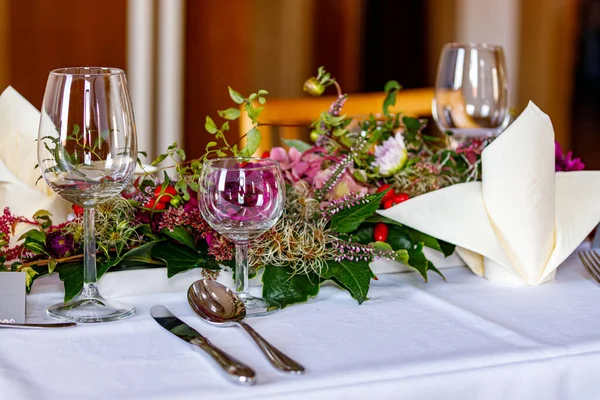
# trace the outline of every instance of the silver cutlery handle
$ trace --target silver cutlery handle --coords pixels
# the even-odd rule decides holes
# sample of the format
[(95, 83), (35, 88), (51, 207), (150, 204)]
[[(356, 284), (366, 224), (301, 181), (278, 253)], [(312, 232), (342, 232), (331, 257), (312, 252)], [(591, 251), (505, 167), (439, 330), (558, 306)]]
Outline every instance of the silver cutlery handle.
[(222, 370), (227, 378), (235, 383), (246, 385), (253, 385), (255, 382), (255, 374), (254, 370), (238, 361), (214, 346), (206, 339), (200, 338), (195, 338), (189, 341), (191, 343), (205, 351), (211, 358)]
[(239, 323), (254, 340), (260, 349), (274, 367), (284, 372), (292, 374), (301, 374), (305, 371), (304, 367), (280, 351), (272, 345), (250, 326), (241, 320)]
[(0, 323), (0, 328), (25, 329), (42, 329), (65, 328), (70, 328), (78, 325), (75, 323), (42, 323), (38, 324), (30, 323), (23, 324), (11, 323)]

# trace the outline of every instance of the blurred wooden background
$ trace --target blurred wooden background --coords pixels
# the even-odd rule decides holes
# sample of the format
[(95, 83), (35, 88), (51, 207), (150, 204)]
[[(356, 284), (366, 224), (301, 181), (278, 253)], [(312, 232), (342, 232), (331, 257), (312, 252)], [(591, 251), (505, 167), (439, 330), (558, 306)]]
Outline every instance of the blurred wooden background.
[[(174, 138), (183, 142), (190, 156), (200, 156), (209, 137), (203, 128), (205, 116), (230, 105), (227, 90), (228, 84), (245, 94), (260, 88), (268, 89), (273, 97), (300, 97), (302, 82), (322, 64), (335, 75), (347, 92), (378, 91), (388, 79), (396, 79), (406, 87), (433, 86), (439, 52), (443, 44), (450, 41), (490, 41), (504, 46), (508, 53), (512, 106), (521, 110), (531, 98), (552, 117), (557, 137), (568, 148), (571, 144), (590, 166), (596, 163), (597, 124), (586, 123), (587, 137), (582, 141), (573, 117), (582, 107), (573, 108), (575, 76), (582, 52), (577, 51), (582, 33), (579, 13), (584, 4), (598, 1), (542, 0), (349, 0), (105, 0), (101, 2), (76, 0), (0, 0), (0, 86), (12, 85), (36, 106), (40, 106), (48, 71), (63, 66), (101, 65), (125, 68), (130, 76), (138, 71), (146, 71), (144, 80), (135, 75), (138, 130), (150, 152), (156, 155), (164, 141)], [(163, 54), (182, 54), (174, 64), (160, 62)], [(132, 35), (133, 23), (149, 37)], [(148, 59), (133, 60), (134, 54), (145, 54)], [(238, 135), (234, 126), (231, 135)]]

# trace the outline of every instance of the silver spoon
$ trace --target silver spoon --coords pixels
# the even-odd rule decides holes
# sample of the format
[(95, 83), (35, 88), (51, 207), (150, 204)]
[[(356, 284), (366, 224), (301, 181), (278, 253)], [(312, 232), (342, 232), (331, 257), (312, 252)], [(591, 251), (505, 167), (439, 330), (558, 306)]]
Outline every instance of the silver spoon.
[(203, 279), (193, 283), (188, 290), (187, 296), (189, 305), (199, 317), (208, 322), (220, 326), (226, 326), (237, 325), (242, 327), (254, 340), (260, 349), (275, 368), (287, 373), (294, 374), (302, 374), (305, 368), (281, 352), (268, 342), (253, 329), (243, 321), (246, 315), (246, 310), (244, 304), (235, 293), (225, 286), (215, 281)]

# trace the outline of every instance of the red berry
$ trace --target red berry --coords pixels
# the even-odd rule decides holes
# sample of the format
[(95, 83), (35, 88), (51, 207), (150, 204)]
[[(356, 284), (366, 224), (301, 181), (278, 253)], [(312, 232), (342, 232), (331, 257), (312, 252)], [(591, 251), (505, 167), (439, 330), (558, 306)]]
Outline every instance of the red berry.
[(411, 198), (410, 197), (408, 194), (404, 193), (398, 193), (393, 196), (392, 199), (395, 204), (399, 204)]
[(261, 158), (270, 158), (270, 152), (268, 151), (264, 151), (261, 156)]
[(167, 203), (171, 201), (172, 197), (176, 195), (177, 191), (171, 186), (167, 186), (164, 190), (164, 192), (161, 186), (155, 188), (154, 194), (156, 199), (161, 203)]
[(388, 234), (388, 226), (384, 223), (380, 222), (375, 225), (374, 230), (373, 237), (375, 241), (379, 241), (384, 242), (387, 240)]
[(383, 208), (386, 209), (390, 208), (395, 205), (395, 204), (392, 199), (389, 199), (383, 202)]
[[(394, 191), (390, 189), (384, 196), (381, 201), (382, 205), (386, 201), (390, 199), (394, 196)], [(380, 193), (390, 188), (392, 186), (389, 184), (384, 184), (377, 189), (377, 193)]]

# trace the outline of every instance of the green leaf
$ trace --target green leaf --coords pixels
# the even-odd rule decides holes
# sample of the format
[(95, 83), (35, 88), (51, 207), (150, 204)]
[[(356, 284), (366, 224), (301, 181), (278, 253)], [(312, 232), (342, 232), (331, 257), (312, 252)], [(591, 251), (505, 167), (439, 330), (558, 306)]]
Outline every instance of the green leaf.
[(413, 249), (415, 245), (409, 232), (406, 227), (402, 227), (395, 225), (388, 225), (388, 236), (386, 242), (389, 243), (393, 250), (403, 250), (401, 249), (409, 250)]
[(29, 293), (34, 280), (34, 278), (37, 274), (38, 276), (38, 272), (36, 271), (31, 267), (26, 267), (20, 270), (25, 273), (26, 283), (26, 289), (27, 293)]
[(386, 192), (382, 192), (380, 193), (372, 194), (364, 197), (365, 203), (361, 202), (351, 207), (344, 209), (333, 215), (331, 222), (331, 228), (335, 231), (342, 233), (348, 233), (357, 229), (364, 220), (374, 214), (379, 207), (380, 202)]
[(437, 239), (431, 236), (418, 231), (407, 227), (406, 229), (412, 238), (414, 242), (420, 242), (424, 244), (424, 246), (428, 247), (443, 253), (445, 257), (449, 256), (454, 252), (455, 246), (446, 242)]
[(384, 87), (384, 92), (388, 93), (389, 92), (393, 90), (399, 90), (401, 89), (401, 85), (396, 81), (395, 80), (391, 80), (387, 82)]
[(56, 261), (52, 260), (48, 263), (47, 268), (48, 266), (48, 273), (53, 273), (57, 265)]
[(418, 271), (425, 281), (426, 283), (428, 279), (427, 276), (427, 271), (429, 262), (422, 251), (423, 247), (423, 243), (418, 243), (414, 249), (408, 250), (409, 259), (407, 265), (414, 269)]
[[(58, 270), (60, 280), (63, 281), (65, 290), (64, 301), (67, 302), (77, 295), (83, 288), (83, 262), (75, 262), (61, 265)], [(100, 258), (97, 267), (97, 276), (99, 280), (113, 265), (114, 260), (102, 258)]]
[(238, 104), (242, 104), (244, 101), (245, 100), (243, 96), (239, 93), (230, 87), (228, 87), (229, 93), (230, 96), (233, 101)]
[(49, 211), (45, 210), (38, 210), (33, 216), (34, 219), (39, 217), (46, 216), (51, 217), (52, 215)]
[(161, 241), (152, 241), (132, 249), (125, 253), (117, 266), (121, 269), (131, 269), (155, 267), (164, 267), (166, 263), (152, 258), (151, 252), (153, 247)]
[(393, 80), (386, 83), (384, 90), (386, 92), (386, 96), (384, 100), (383, 107), (383, 112), (384, 116), (389, 116), (389, 107), (390, 107), (396, 104), (396, 97), (397, 93), (401, 88), (398, 82)]
[(302, 153), (309, 149), (313, 147), (313, 146), (301, 140), (291, 139), (281, 139), (283, 143), (289, 147), (291, 147), (295, 148), (300, 152)]
[(241, 113), (239, 109), (237, 108), (229, 108), (225, 110), (219, 110), (218, 112), (219, 116), (228, 120), (235, 120), (240, 117)]
[(26, 238), (25, 242), (23, 244), (24, 248), (36, 254), (46, 254), (45, 245), (44, 243), (36, 241), (36, 240), (30, 238)]
[(75, 124), (73, 125), (72, 134), (76, 136), (80, 133), (81, 130), (79, 125), (78, 124)]
[(216, 125), (210, 116), (206, 116), (205, 128), (208, 133), (215, 134), (217, 131), (217, 127)]
[(219, 266), (214, 259), (208, 259), (205, 251), (200, 252), (192, 250), (188, 246), (175, 243), (171, 241), (166, 241), (157, 244), (152, 249), (151, 253), (152, 257), (163, 261), (167, 266), (167, 276), (170, 278), (179, 273), (195, 268), (204, 268), (218, 270)]
[(381, 222), (385, 223), (389, 225), (396, 225), (401, 227), (404, 226), (400, 223), (396, 221), (378, 214), (373, 214), (373, 215), (369, 217), (364, 220), (365, 223), (376, 223)]
[(259, 96), (260, 95), (261, 96), (267, 95), (270, 93), (266, 90), (262, 89), (257, 92)]
[(151, 166), (155, 166), (161, 163), (162, 162), (167, 158), (167, 154), (160, 154), (151, 164)]
[(261, 97), (258, 98), (258, 100), (260, 104), (264, 104), (266, 103), (266, 99), (265, 98), (261, 96)]
[(18, 240), (20, 241), (24, 239), (30, 239), (34, 241), (44, 244), (46, 240), (46, 234), (43, 232), (37, 229), (31, 229), (23, 234)]
[(404, 115), (403, 119), (403, 123), (407, 129), (413, 131), (417, 131), (421, 129), (421, 124), (417, 118), (409, 117)]
[(180, 226), (176, 226), (172, 231), (166, 228), (161, 231), (161, 235), (162, 234), (178, 242), (185, 245), (191, 249), (196, 251), (196, 248), (193, 236), (184, 228)]
[(283, 307), (292, 304), (306, 302), (308, 298), (316, 296), (319, 290), (320, 284), (320, 278), (315, 274), (308, 275), (299, 273), (295, 274), (290, 268), (267, 265), (265, 266), (262, 278), (263, 286), (263, 290), (262, 294), (264, 298), (275, 301)]
[(246, 146), (241, 150), (240, 155), (244, 157), (251, 157), (256, 151), (260, 145), (261, 138), (261, 134), (259, 130), (254, 128), (247, 132), (246, 141)]
[(370, 285), (370, 280), (375, 277), (367, 261), (355, 261), (343, 260), (339, 262), (329, 261), (321, 273), (321, 277), (325, 279), (331, 279), (343, 288), (350, 292), (350, 293), (360, 304), (369, 298), (367, 296)]
[(432, 262), (428, 260), (428, 271), (430, 270), (438, 274), (443, 280), (447, 282), (447, 281), (444, 275), (436, 268)]

